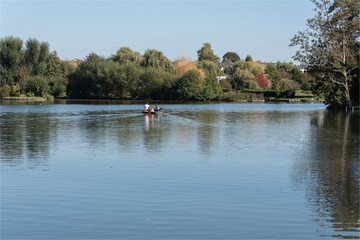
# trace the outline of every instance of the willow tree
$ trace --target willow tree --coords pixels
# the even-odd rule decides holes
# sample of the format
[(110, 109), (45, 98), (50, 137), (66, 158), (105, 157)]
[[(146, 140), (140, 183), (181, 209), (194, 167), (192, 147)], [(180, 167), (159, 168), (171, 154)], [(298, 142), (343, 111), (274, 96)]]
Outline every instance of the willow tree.
[(150, 67), (155, 68), (159, 68), (167, 72), (171, 73), (175, 73), (175, 70), (172, 62), (160, 51), (153, 49), (150, 49), (146, 50), (143, 56), (143, 58), (142, 65), (146, 68)]
[(353, 84), (359, 81), (358, 71), (353, 71), (359, 68), (359, 21), (360, 4), (358, 0), (311, 0), (315, 5), (316, 15), (312, 18), (307, 20), (307, 25), (308, 29), (297, 34), (292, 38), (290, 46), (298, 46), (301, 48), (296, 53), (294, 59), (306, 64), (310, 73), (317, 79), (318, 90), (322, 90), (327, 102), (334, 106), (343, 107), (352, 107), (352, 103), (351, 88), (359, 84)]

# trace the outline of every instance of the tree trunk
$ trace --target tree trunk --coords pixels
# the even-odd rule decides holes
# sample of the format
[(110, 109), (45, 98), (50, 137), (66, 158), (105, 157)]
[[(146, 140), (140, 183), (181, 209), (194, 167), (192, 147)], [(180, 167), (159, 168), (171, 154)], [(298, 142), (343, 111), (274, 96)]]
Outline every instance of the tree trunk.
[(345, 91), (346, 107), (348, 108), (352, 108), (352, 104), (351, 100), (350, 95), (348, 84), (348, 82), (346, 78), (345, 85)]

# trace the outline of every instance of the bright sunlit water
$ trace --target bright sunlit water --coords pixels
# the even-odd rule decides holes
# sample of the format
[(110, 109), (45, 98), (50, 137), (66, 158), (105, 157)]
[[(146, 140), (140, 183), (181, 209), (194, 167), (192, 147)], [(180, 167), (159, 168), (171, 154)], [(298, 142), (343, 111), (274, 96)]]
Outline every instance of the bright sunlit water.
[(326, 239), (359, 238), (359, 113), (326, 111), (324, 104), (161, 104), (165, 111), (163, 115), (149, 116), (141, 114), (142, 104), (98, 102), (65, 102), (54, 104), (1, 104), (1, 239), (277, 239)]

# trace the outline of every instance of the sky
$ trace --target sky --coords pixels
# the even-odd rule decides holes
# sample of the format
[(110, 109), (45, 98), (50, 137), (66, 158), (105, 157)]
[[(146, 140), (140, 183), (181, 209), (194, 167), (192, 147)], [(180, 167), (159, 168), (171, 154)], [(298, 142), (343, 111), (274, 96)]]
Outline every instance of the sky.
[(194, 1), (186, 0), (86, 0), (0, 0), (0, 34), (1, 38), (9, 36), (20, 37), (24, 42), (30, 38), (35, 38), (40, 41), (49, 42), (51, 52), (56, 50), (60, 59), (69, 60), (76, 58), (83, 59), (92, 52), (107, 57), (115, 54), (120, 47), (128, 47), (143, 54), (147, 49), (155, 49), (162, 52), (171, 60), (181, 57), (186, 57), (196, 61), (198, 51), (204, 43), (210, 43), (215, 54), (221, 58), (227, 52), (236, 52), (243, 59), (250, 54), (255, 61), (272, 62), (290, 62), (296, 51), (297, 47), (289, 47), (290, 39), (299, 31), (306, 30), (306, 20), (314, 16), (314, 4), (309, 0), (198, 0)]

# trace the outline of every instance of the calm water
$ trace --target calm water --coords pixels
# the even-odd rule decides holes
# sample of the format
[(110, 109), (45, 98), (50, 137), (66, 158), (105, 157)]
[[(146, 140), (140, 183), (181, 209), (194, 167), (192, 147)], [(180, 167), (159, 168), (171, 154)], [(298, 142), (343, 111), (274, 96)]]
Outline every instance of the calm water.
[(149, 117), (141, 114), (142, 104), (98, 104), (65, 102), (60, 104), (29, 104), (21, 105), (1, 104), (1, 239), (322, 239), (359, 238), (360, 223), (359, 218), (359, 113), (328, 112), (323, 104), (216, 104), (184, 105), (174, 104), (160, 105), (167, 111), (159, 117)]

